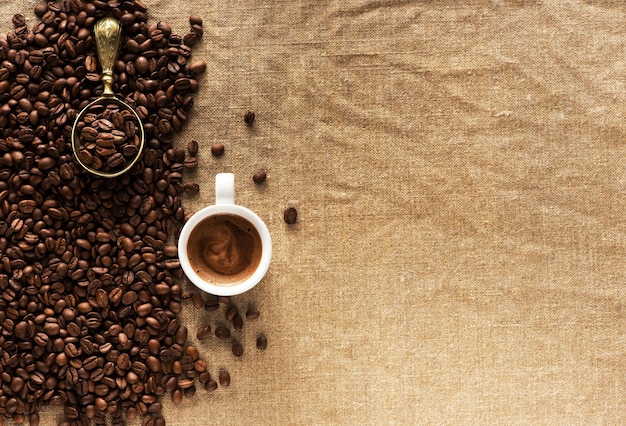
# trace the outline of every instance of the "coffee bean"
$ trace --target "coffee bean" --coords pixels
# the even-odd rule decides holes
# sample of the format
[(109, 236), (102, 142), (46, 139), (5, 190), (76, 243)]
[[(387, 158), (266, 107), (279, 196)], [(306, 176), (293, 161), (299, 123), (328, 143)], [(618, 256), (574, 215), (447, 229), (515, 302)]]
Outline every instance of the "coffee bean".
[(217, 157), (223, 155), (224, 151), (225, 148), (223, 143), (214, 143), (211, 147), (211, 154)]
[(242, 330), (243, 326), (243, 319), (241, 315), (237, 314), (232, 320), (233, 326), (236, 330)]
[[(96, 141), (98, 137), (99, 133), (97, 129), (92, 127), (84, 127), (81, 131), (81, 137), (84, 142), (89, 142)], [(103, 138), (100, 138), (99, 143), (101, 145), (103, 145)], [(113, 141), (111, 137), (110, 142), (111, 140), (111, 145), (113, 145)]]
[(243, 347), (239, 342), (235, 341), (232, 344), (232, 352), (235, 357), (240, 357), (242, 356), (244, 351), (243, 348)]
[(215, 391), (217, 388), (218, 387), (217, 382), (211, 379), (206, 383), (204, 387), (206, 391), (211, 392), (211, 391)]
[(192, 14), (189, 19), (190, 25), (197, 25), (202, 26), (203, 22), (202, 18), (199, 16), (195, 14)]
[(217, 296), (217, 300), (219, 303), (220, 304), (227, 305), (231, 304), (232, 300), (230, 296)]
[(68, 180), (72, 180), (74, 176), (74, 172), (70, 164), (68, 163), (63, 163), (59, 168), (59, 175), (64, 179)]
[(251, 321), (255, 320), (260, 316), (260, 312), (256, 309), (254, 308), (250, 308), (246, 313), (246, 319)]
[(87, 72), (95, 72), (97, 69), (97, 62), (95, 56), (91, 55), (87, 55), (85, 59), (85, 68)]
[(194, 140), (191, 140), (187, 145), (187, 149), (190, 156), (194, 157), (196, 156), (198, 152), (199, 146), (198, 142)]
[(197, 195), (199, 192), (200, 188), (198, 183), (192, 182), (188, 182), (183, 185), (183, 191), (188, 195)]
[(191, 47), (195, 45), (198, 41), (198, 35), (194, 32), (189, 32), (183, 37), (183, 41), (185, 45)]
[(185, 168), (189, 170), (193, 170), (197, 168), (198, 164), (198, 162), (197, 158), (193, 157), (187, 157), (186, 159), (185, 157), (183, 164)]
[(190, 89), (191, 85), (191, 80), (188, 78), (185, 77), (177, 79), (174, 83), (174, 86), (176, 90), (181, 91), (185, 91)]
[(221, 370), (219, 373), (219, 384), (223, 387), (228, 387), (230, 384), (230, 374), (225, 370)]
[(225, 317), (228, 321), (232, 321), (238, 313), (238, 309), (237, 306), (233, 305), (232, 305), (228, 307), (225, 313)]
[(189, 71), (194, 74), (200, 74), (206, 71), (206, 62), (204, 61), (193, 61), (188, 67)]
[(134, 303), (138, 298), (138, 296), (136, 292), (132, 291), (129, 291), (125, 293), (124, 292), (121, 298), (121, 302), (125, 305), (130, 305)]
[(140, 317), (144, 317), (149, 316), (153, 309), (153, 305), (149, 303), (145, 303), (140, 305), (135, 309), (137, 313)]
[(288, 207), (284, 212), (283, 216), (285, 223), (289, 224), (291, 225), (296, 223), (297, 221), (297, 210), (293, 207)]
[(140, 74), (144, 74), (148, 72), (149, 70), (149, 62), (147, 58), (143, 56), (139, 56), (135, 61), (135, 65), (137, 70)]
[(40, 423), (40, 417), (38, 413), (36, 412), (34, 412), (30, 414), (28, 418), (29, 420), (29, 426), (38, 426)]
[(15, 14), (12, 19), (12, 21), (13, 25), (17, 28), (22, 27), (26, 25), (26, 21), (24, 16), (21, 14)]
[(256, 184), (260, 184), (264, 182), (266, 180), (267, 174), (266, 176), (266, 171), (262, 169), (259, 169), (253, 176), (253, 180)]
[(204, 301), (201, 294), (197, 292), (195, 293), (193, 293), (192, 297), (191, 297), (194, 308), (199, 309), (203, 307), (204, 303)]
[(255, 112), (250, 110), (248, 110), (244, 115), (244, 122), (249, 126), (253, 124), (255, 117)]
[(54, 158), (50, 157), (43, 157), (43, 158), (39, 160), (39, 164), (38, 165), (39, 169), (43, 171), (47, 171), (50, 170), (56, 166), (56, 161)]
[(257, 337), (256, 344), (257, 349), (262, 351), (266, 349), (268, 344), (267, 337), (263, 334), (262, 334)]
[(219, 326), (215, 328), (215, 336), (221, 339), (229, 339), (231, 335), (230, 330), (227, 328), (223, 326)]
[[(198, 349), (194, 346), (187, 346), (186, 350), (185, 351), (187, 355), (188, 356), (194, 361), (194, 365), (190, 368), (196, 368), (195, 362), (199, 360), (200, 355)], [(200, 361), (204, 362), (205, 361), (201, 360)]]
[(194, 385), (194, 381), (190, 379), (182, 379), (178, 381), (178, 386), (182, 389), (186, 389), (191, 387)]
[(172, 402), (175, 404), (180, 404), (182, 401), (182, 397), (183, 395), (181, 390), (179, 389), (177, 389), (172, 392)]

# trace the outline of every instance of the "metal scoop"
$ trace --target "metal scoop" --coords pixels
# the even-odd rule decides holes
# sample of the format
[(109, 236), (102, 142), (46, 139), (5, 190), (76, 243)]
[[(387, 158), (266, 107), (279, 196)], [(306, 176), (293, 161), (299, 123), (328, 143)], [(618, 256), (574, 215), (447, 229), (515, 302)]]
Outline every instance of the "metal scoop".
[[(98, 59), (102, 69), (101, 80), (104, 86), (104, 91), (100, 97), (83, 108), (77, 117), (72, 129), (71, 140), (71, 147), (75, 158), (78, 164), (87, 171), (99, 177), (112, 178), (123, 174), (132, 168), (141, 156), (145, 142), (145, 132), (140, 118), (132, 107), (115, 96), (113, 89), (113, 69), (116, 63), (121, 42), (122, 32), (120, 22), (111, 16), (100, 20), (94, 25), (94, 33)], [(104, 171), (101, 164), (95, 164), (89, 153), (85, 153), (84, 146), (85, 141), (81, 134), (81, 126), (84, 126), (84, 119), (91, 111), (105, 109), (109, 107), (117, 108), (136, 123), (136, 134), (139, 138), (135, 154), (133, 149), (133, 154), (118, 167), (104, 167)], [(107, 149), (116, 149), (112, 143)]]

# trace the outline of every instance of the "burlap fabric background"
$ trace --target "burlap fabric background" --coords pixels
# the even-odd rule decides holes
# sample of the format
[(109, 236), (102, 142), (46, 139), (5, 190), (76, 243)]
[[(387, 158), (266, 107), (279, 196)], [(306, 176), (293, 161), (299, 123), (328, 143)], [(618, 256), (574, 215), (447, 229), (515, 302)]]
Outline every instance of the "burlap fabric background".
[[(209, 63), (189, 124), (177, 141), (201, 140), (201, 168), (192, 178), (202, 183), (201, 197), (185, 201), (188, 211), (213, 203), (213, 174), (224, 171), (236, 172), (236, 198), (266, 220), (274, 239), (274, 257), (269, 275), (256, 289), (234, 300), (240, 306), (256, 305), (263, 316), (245, 327), (245, 356), (235, 360), (227, 346), (213, 339), (199, 345), (213, 372), (227, 367), (233, 378), (231, 387), (211, 393), (202, 390), (178, 407), (166, 399), (165, 412), (169, 425), (442, 424), (626, 424), (626, 190), (626, 2), (615, 0), (404, 1), (146, 0), (152, 19), (170, 21), (177, 33), (185, 33), (191, 12), (204, 17), (205, 37), (193, 55)], [(34, 1), (4, 0), (0, 3), (1, 29), (8, 32), (12, 13), (23, 12), (32, 26)], [(192, 336), (207, 316), (187, 306), (183, 316)], [(288, 227), (281, 218), (287, 205), (298, 207), (299, 223)], [(268, 170), (267, 184), (257, 188), (250, 178), (260, 166)], [(226, 143), (226, 154), (220, 160), (210, 156), (209, 147), (215, 141)], [(270, 345), (264, 353), (253, 348), (258, 332), (266, 332)], [(249, 107), (258, 113), (252, 130), (243, 125), (242, 115)], [(43, 424), (53, 424), (58, 412), (46, 409)]]

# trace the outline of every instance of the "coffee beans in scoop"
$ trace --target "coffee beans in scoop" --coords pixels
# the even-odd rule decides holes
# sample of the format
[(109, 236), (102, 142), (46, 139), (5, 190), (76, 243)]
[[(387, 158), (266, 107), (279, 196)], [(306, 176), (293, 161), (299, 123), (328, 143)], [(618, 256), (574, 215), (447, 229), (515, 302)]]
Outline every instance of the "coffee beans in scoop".
[(123, 169), (138, 156), (141, 141), (139, 133), (139, 124), (135, 115), (130, 110), (121, 110), (118, 104), (113, 103), (107, 105), (99, 104), (93, 105), (77, 124), (76, 130), (80, 137), (80, 143), (77, 155), (83, 164), (97, 171), (110, 173)]

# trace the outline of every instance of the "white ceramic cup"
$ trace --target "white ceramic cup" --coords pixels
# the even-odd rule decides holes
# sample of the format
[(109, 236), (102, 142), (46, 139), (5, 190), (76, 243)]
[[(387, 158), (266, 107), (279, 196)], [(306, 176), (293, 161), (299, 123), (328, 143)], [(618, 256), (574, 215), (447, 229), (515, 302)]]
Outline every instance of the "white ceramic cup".
[[(234, 173), (218, 173), (216, 177), (215, 185), (216, 201), (215, 205), (208, 206), (193, 214), (183, 227), (179, 237), (178, 252), (182, 269), (189, 280), (199, 288), (208, 293), (220, 296), (230, 296), (242, 293), (249, 290), (259, 283), (265, 275), (269, 267), (272, 253), (272, 245), (270, 233), (265, 223), (252, 211), (242, 206), (234, 204)], [(197, 226), (206, 219), (216, 215), (234, 215), (244, 219), (254, 226), (260, 237), (262, 250), (260, 260), (255, 271), (246, 278), (240, 281), (215, 283), (201, 277), (196, 273), (189, 260), (188, 249), (189, 239)]]

